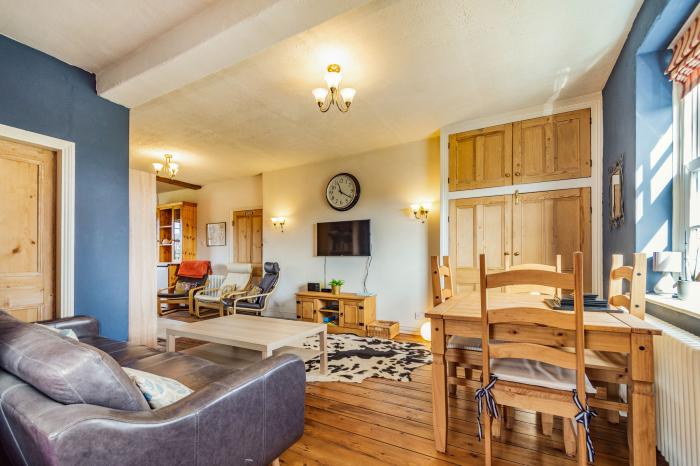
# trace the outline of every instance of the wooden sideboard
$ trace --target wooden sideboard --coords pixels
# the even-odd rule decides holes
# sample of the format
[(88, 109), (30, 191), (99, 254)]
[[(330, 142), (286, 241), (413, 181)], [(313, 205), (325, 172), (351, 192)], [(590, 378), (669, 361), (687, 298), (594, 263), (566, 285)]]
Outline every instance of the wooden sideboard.
[(376, 320), (376, 295), (366, 296), (349, 293), (341, 293), (337, 295), (324, 292), (296, 292), (297, 320), (321, 323), (328, 320), (328, 333), (351, 333), (363, 336), (367, 335), (366, 326)]

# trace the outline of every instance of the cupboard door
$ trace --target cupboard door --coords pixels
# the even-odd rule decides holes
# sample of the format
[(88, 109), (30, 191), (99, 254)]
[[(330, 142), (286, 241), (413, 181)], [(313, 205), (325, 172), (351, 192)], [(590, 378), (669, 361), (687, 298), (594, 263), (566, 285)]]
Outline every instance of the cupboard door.
[(581, 250), (584, 254), (584, 283), (586, 291), (591, 291), (592, 285), (591, 260), (591, 220), (590, 187), (513, 195), (513, 248), (512, 265), (535, 263), (553, 265), (557, 264), (555, 258), (558, 253), (562, 258), (562, 271), (571, 273), (573, 269), (573, 253)]
[(301, 300), (300, 303), (301, 312), (300, 313), (302, 320), (313, 321), (314, 319), (314, 300)]
[(511, 250), (512, 206), (511, 196), (494, 196), (478, 198), (456, 200), (450, 201), (450, 214), (449, 218), (450, 232), (450, 260), (455, 272), (453, 283), (456, 293), (479, 290), (479, 254), (486, 254), (487, 267), (490, 272), (503, 271)]
[(512, 184), (511, 174), (512, 168), (512, 124), (507, 124), (449, 135), (449, 191), (456, 191), (468, 189), (502, 186)]
[(359, 318), (360, 309), (359, 308), (359, 303), (354, 301), (341, 301), (340, 306), (340, 326), (345, 327), (358, 328), (360, 319)]
[(513, 123), (513, 183), (517, 184), (586, 177), (590, 176), (591, 170), (590, 135), (590, 108), (543, 117)]

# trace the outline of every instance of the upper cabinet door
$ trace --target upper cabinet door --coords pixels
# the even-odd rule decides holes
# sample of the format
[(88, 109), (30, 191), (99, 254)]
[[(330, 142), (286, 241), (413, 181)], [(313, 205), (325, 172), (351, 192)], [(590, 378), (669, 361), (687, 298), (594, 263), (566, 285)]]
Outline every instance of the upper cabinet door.
[(507, 124), (450, 135), (449, 142), (450, 159), (449, 170), (449, 190), (453, 191), (509, 185), (512, 184), (512, 124)]
[(590, 129), (590, 108), (513, 123), (513, 183), (518, 184), (584, 177), (589, 177), (591, 172)]

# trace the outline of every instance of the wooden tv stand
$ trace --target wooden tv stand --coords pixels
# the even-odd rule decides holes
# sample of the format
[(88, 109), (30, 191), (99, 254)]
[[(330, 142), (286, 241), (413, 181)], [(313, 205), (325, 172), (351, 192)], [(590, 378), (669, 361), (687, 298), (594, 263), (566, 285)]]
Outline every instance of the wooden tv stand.
[(310, 322), (323, 323), (324, 319), (332, 321), (327, 325), (329, 333), (351, 333), (362, 336), (367, 336), (366, 326), (376, 320), (376, 296), (366, 296), (350, 293), (341, 293), (337, 295), (331, 293), (306, 291), (296, 293), (296, 299), (297, 319)]

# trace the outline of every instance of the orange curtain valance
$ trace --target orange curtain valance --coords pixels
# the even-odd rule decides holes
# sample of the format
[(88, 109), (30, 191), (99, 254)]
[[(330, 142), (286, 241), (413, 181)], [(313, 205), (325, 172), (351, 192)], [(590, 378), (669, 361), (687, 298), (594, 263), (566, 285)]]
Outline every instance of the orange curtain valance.
[(673, 82), (677, 82), (683, 86), (683, 95), (687, 94), (696, 85), (700, 82), (700, 16), (696, 16), (694, 20), (687, 26), (673, 46), (673, 53), (672, 58), (665, 72)]

